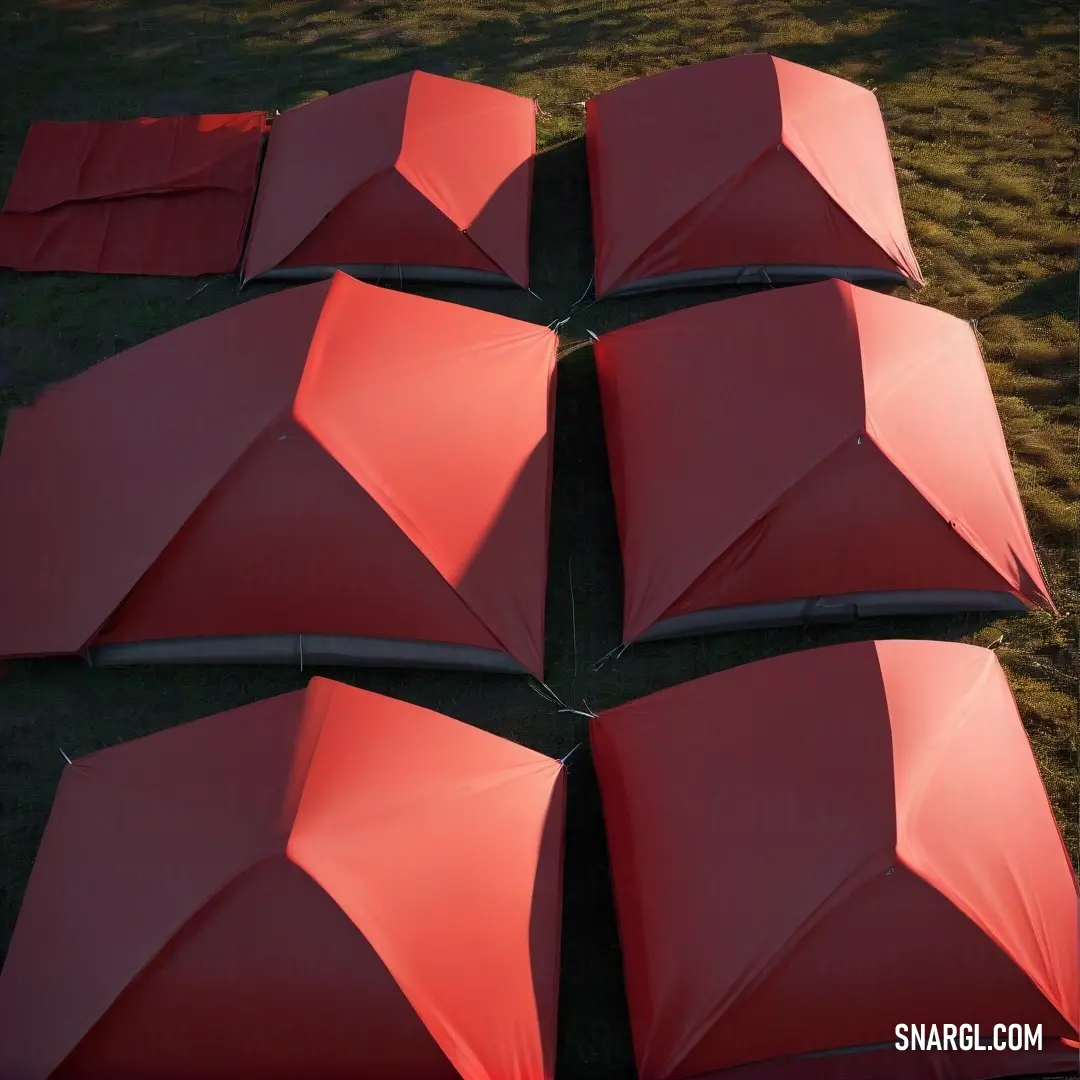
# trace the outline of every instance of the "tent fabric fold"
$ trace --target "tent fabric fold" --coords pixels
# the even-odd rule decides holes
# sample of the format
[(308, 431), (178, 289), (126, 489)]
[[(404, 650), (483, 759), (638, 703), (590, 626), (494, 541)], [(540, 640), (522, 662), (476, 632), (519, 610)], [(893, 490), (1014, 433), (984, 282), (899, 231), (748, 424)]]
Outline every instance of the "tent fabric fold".
[(67, 123), (43, 121), (32, 124), (0, 217), (0, 264), (24, 271), (57, 271), (184, 276), (232, 272), (238, 267), (255, 190), (262, 141), (268, 127), (265, 113), (249, 113)]
[[(782, 1080), (877, 1080), (938, 1075), (964, 1080), (1074, 1069), (1080, 1006), (1077, 929), (1080, 906), (1076, 882), (1004, 673), (991, 651), (968, 645), (922, 641), (876, 641), (807, 650), (731, 669), (616, 707), (590, 722), (590, 739), (601, 789), (638, 1072), (642, 1080)], [(1000, 1053), (895, 1050), (896, 1024), (977, 1024), (988, 1040), (996, 1023), (1042, 1025), (1043, 1048)]]
[(535, 105), (531, 100), (489, 87), (420, 72), (411, 72), (362, 85), (288, 110), (274, 121), (242, 271), (245, 280), (266, 276), (322, 276), (333, 266), (366, 276), (439, 277), (443, 279), (528, 284), (528, 245), (535, 137)]
[(729, 280), (804, 280), (832, 276), (920, 285), (923, 280), (907, 235), (890, 151), (878, 103), (871, 92), (848, 81), (762, 53), (687, 66), (641, 78), (587, 100), (587, 148), (594, 234), (596, 295), (602, 297)]
[(561, 763), (426, 709), (316, 677), (307, 689), (246, 706), (76, 759), (63, 775), (0, 980), (0, 1074), (15, 1080), (194, 1077), (431, 1077), (435, 1080), (551, 1079), (556, 1020), (565, 781)]
[(833, 280), (689, 308), (600, 336), (595, 348), (625, 574), (624, 641), (752, 625), (769, 625), (883, 613), (1054, 608), (1029, 533), (976, 337), (970, 325), (941, 312)]
[(0, 460), (0, 497), (12, 513), (0, 539), (0, 655), (17, 656), (74, 654), (126, 645), (129, 657), (155, 661), (268, 660), (303, 653), (303, 637), (318, 636), (324, 661), (423, 663), (542, 674), (556, 336), (542, 327), (472, 309), (366, 285), (340, 274), (331, 279), (252, 301), (148, 341), (46, 391), (34, 405), (12, 412)]

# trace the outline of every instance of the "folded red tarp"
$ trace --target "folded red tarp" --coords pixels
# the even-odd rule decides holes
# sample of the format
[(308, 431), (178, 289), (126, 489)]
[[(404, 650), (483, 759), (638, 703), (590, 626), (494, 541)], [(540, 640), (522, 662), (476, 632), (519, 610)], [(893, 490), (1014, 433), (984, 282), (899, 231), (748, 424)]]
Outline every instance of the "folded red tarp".
[(0, 1075), (7, 1080), (209, 1080), (285, 1080), (551, 1080), (554, 1057), (561, 916), (565, 773), (559, 762), (440, 714), (325, 679), (313, 679), (308, 688), (173, 728), (77, 759), (63, 774), (0, 980)]
[(587, 101), (587, 143), (595, 248), (596, 293), (599, 297), (725, 280), (774, 281), (841, 276), (850, 279), (921, 283), (922, 278), (907, 236), (890, 150), (878, 102), (872, 92), (846, 80), (762, 53), (687, 66), (630, 82)]
[(356, 276), (528, 284), (529, 225), (535, 143), (535, 104), (530, 99), (489, 87), (417, 71), (362, 85), (291, 109), (275, 120), (260, 183), (243, 273), (245, 280), (261, 276), (313, 278), (340, 266)]
[(233, 272), (238, 266), (254, 194), (262, 139), (267, 127), (264, 112), (239, 114), (167, 117), (114, 122), (33, 123), (0, 218), (0, 265), (24, 271), (63, 271), (180, 276)]
[[(1075, 1071), (1079, 1015), (1076, 881), (1004, 674), (991, 650), (947, 642), (881, 640), (803, 651), (708, 676), (615, 708), (591, 722), (590, 735), (603, 801), (639, 1080), (956, 1080)], [(987, 1041), (998, 1024), (1042, 1025), (1042, 1047), (979, 1053), (946, 1046), (911, 1053), (894, 1050), (898, 1024), (976, 1024)]]

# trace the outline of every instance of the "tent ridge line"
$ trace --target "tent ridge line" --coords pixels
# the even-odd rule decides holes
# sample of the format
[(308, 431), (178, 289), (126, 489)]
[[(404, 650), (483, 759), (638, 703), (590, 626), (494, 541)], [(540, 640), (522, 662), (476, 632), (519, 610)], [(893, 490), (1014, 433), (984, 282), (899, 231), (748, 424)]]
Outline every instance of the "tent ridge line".
[(126, 590), (88, 635), (78, 652), (85, 658), (87, 651), (103, 628), (131, 594), (205, 503), (218, 489), (260, 439), (285, 415), (291, 413), (292, 401), (276, 412), (254, 436), (225, 467), (182, 518), (179, 525), (167, 538), (148, 563), (141, 570)]
[(1030, 983), (1065, 1022), (1067, 1027), (1071, 1026), (1068, 1018), (1063, 1015), (1058, 1005), (1053, 999), (1050, 991), (1039, 983), (1000, 938), (989, 929), (975, 911), (961, 898), (951, 890), (948, 895), (937, 885), (929, 881), (919, 868), (897, 851), (897, 859), (906, 869), (932, 890), (945, 902), (959, 910), (973, 926), (989, 940), (1012, 964), (1018, 973)]
[(653, 618), (649, 620), (645, 628), (633, 637), (636, 638), (650, 626), (661, 619), (692, 590), (717, 562), (725, 556), (749, 533), (780, 506), (789, 495), (815, 472), (824, 466), (841, 451), (850, 439), (864, 434), (861, 429), (846, 433), (826, 452), (816, 461), (811, 464), (793, 481), (763, 510), (720, 551), (708, 560), (706, 564), (691, 580), (688, 585)]
[(884, 446), (868, 411), (866, 436), (875, 447), (917, 494), (960, 539), (997, 575), (1013, 594), (1026, 603), (1027, 599), (1020, 594), (1019, 581), (1015, 587), (1007, 575), (996, 563), (981, 540), (962, 517), (949, 513), (930, 492), (924, 489), (923, 485), (912, 478), (908, 471), (892, 452)]
[[(241, 280), (244, 285), (277, 268), (296, 251), (327, 218), (334, 213), (349, 199), (356, 195), (363, 188), (386, 173), (394, 172), (443, 217), (444, 220), (470, 242), (482, 256), (489, 260), (502, 274), (509, 276), (504, 266), (470, 234), (471, 225), (461, 227), (449, 217), (443, 207), (437, 205), (412, 182), (398, 167), (403, 150), (399, 149), (398, 156), (391, 165), (380, 167), (370, 174), (359, 179), (355, 185), (323, 213), (299, 241), (265, 270), (248, 275), (244, 266)], [(255, 219), (252, 215), (252, 228)]]
[[(987, 680), (998, 666), (994, 654), (989, 651), (978, 678), (967, 687), (963, 696), (950, 711), (947, 718), (940, 721), (936, 726), (939, 736), (934, 742), (934, 759), (919, 770), (919, 779), (905, 802), (903, 816), (897, 815), (897, 844), (901, 843), (901, 833), (907, 834), (908, 819), (917, 811), (923, 800), (930, 783), (962, 727), (971, 719), (971, 708), (975, 698), (982, 690)], [(886, 706), (888, 709), (888, 690), (886, 685)], [(895, 743), (893, 743), (894, 752), (893, 763), (895, 771)], [(894, 791), (897, 785), (894, 771)]]
[[(276, 268), (305, 242), (321, 223), (364, 186), (386, 172), (395, 172), (435, 209), (485, 257), (505, 275), (510, 276), (500, 261), (494, 257), (466, 231), (472, 226), (460, 226), (450, 218), (444, 207), (435, 203), (406, 176), (400, 166), (407, 164), (406, 137), (409, 126), (409, 113), (413, 105), (414, 84), (418, 77), (445, 78), (417, 69), (413, 69), (372, 83), (363, 83), (340, 92), (346, 94), (382, 82), (401, 79), (406, 83), (402, 121), (396, 138), (397, 148), (392, 161), (355, 180), (344, 194), (323, 211), (318, 218), (289, 250), (275, 256), (270, 266), (265, 269), (249, 274), (247, 270), (248, 252), (246, 243), (241, 268), (241, 286)], [(501, 112), (510, 105), (506, 101), (478, 111), (483, 112)], [(256, 196), (255, 211), (251, 214), (250, 233), (254, 235), (259, 204)], [(317, 100), (295, 106), (285, 113), (321, 103)], [(495, 87), (486, 87), (512, 98), (520, 97)], [(535, 161), (535, 137), (534, 149), (528, 160)], [(522, 99), (532, 105), (531, 99)]]
[[(395, 167), (396, 161), (400, 157), (404, 141), (405, 117), (407, 113), (412, 81), (417, 71), (412, 70), (387, 77), (386, 82), (402, 78), (407, 84), (398, 149), (393, 163), (357, 180), (340, 198), (333, 202), (288, 250), (275, 256), (268, 267), (250, 275), (247, 270), (251, 238), (255, 235), (260, 209), (259, 195), (272, 146), (272, 132), (268, 139), (253, 203), (253, 208), (241, 266), (241, 287), (266, 272), (278, 266), (296, 250), (326, 218), (361, 187), (380, 174)], [(286, 110), (281, 115), (281, 120), (297, 110), (319, 105), (327, 99), (323, 98), (303, 103)], [(349, 94), (374, 84), (362, 83), (339, 92)]]
[[(937, 742), (934, 760), (920, 772), (919, 783), (906, 803), (903, 818), (897, 817), (897, 857), (907, 869), (964, 914), (969, 921), (1002, 952), (1052, 1006), (1061, 1014), (1050, 990), (1039, 982), (1006, 944), (987, 926), (975, 909), (945, 883), (946, 893), (937, 885), (930, 881), (913, 859), (904, 855), (901, 849), (907, 847), (902, 838), (908, 834), (907, 821), (919, 808), (933, 779), (953, 743), (963, 728), (969, 724), (975, 713), (976, 699), (991, 678), (1003, 678), (1001, 668), (992, 652), (988, 651), (978, 677), (967, 689), (963, 697), (950, 712), (948, 730)], [(1047, 959), (1040, 950), (1041, 959)]]
[[(367, 830), (374, 832), (396, 822), (402, 813), (430, 803), (437, 797), (460, 798), (463, 787), (468, 787), (468, 794), (489, 793), (510, 785), (542, 780), (547, 784), (553, 784), (563, 770), (559, 760), (531, 751), (543, 761), (530, 760), (503, 767), (489, 774), (485, 782), (480, 785), (474, 775), (466, 782), (459, 778), (431, 784), (421, 790), (413, 790), (404, 798), (388, 799), (375, 814), (369, 814), (365, 819)], [(315, 880), (314, 876), (292, 858), (286, 849), (285, 857)], [(342, 909), (355, 927), (363, 933), (363, 929)], [(433, 712), (420, 706), (412, 706), (427, 712)]]
[(312, 765), (323, 737), (331, 702), (330, 693), (315, 685), (318, 677), (310, 679), (303, 692), (301, 722), (310, 715), (309, 711), (316, 705), (319, 709), (317, 718), (318, 730), (312, 742), (303, 773), (303, 779), (288, 828), (285, 832), (283, 855), (292, 862), (288, 852), (288, 848), (296, 823), (300, 808), (307, 790)]
[[(479, 219), (479, 215), (466, 225), (460, 225), (450, 217), (445, 207), (437, 203), (425, 192), (418, 187), (400, 167), (404, 150), (403, 145), (392, 168), (401, 178), (407, 184), (441, 215), (444, 220), (473, 245), (475, 249), (501, 271), (503, 275), (513, 280), (505, 266), (473, 236), (471, 230)], [(490, 203), (490, 198), (481, 209), (481, 213)], [(531, 191), (532, 185), (530, 181), (530, 196), (529, 205), (531, 210)], [(535, 159), (535, 152), (528, 161), (532, 163)]]
[(625, 266), (612, 275), (615, 280), (613, 288), (618, 287), (623, 278), (658, 244), (689, 217), (695, 213), (708, 201), (722, 192), (729, 194), (732, 189), (745, 179), (747, 175), (770, 153), (774, 153), (780, 146), (770, 142), (736, 173), (728, 177), (720, 186), (710, 189), (704, 196), (662, 228), (661, 232)]
[(219, 886), (202, 899), (167, 935), (165, 939), (130, 977), (117, 995), (113, 997), (58, 1061), (49, 1068), (48, 1075), (62, 1065), (78, 1047), (95, 1026), (103, 1020), (125, 991), (151, 968), (184, 930), (209, 907), (237, 883), (239, 879), (250, 873), (264, 863), (282, 855), (280, 851), (268, 851), (254, 857), (252, 861), (233, 873)]
[[(844, 217), (860, 232), (865, 236), (885, 255), (889, 258), (908, 281), (915, 285), (919, 284), (918, 279), (910, 276), (904, 261), (898, 250), (889, 250), (879, 237), (874, 236), (865, 225), (855, 219), (847, 209), (841, 205), (832, 191), (827, 188), (802, 159), (787, 143), (785, 138), (782, 144), (791, 156), (813, 181), (821, 191)], [(889, 235), (889, 246), (896, 249), (895, 239)]]
[[(357, 193), (362, 188), (386, 172), (396, 171), (396, 162), (388, 166), (384, 166), (361, 178), (347, 191), (320, 215), (319, 219), (310, 226), (299, 240), (286, 251), (277, 256), (269, 266), (252, 274), (247, 273), (247, 251), (245, 251), (244, 262), (242, 267), (241, 282), (242, 287), (260, 276), (280, 267), (281, 263), (290, 257), (330, 215), (340, 208), (343, 203)], [(255, 213), (251, 214), (250, 233), (254, 233), (256, 224)], [(250, 234), (246, 243), (250, 244)], [(256, 210), (258, 205), (256, 200)]]
[[(474, 221), (465, 227), (458, 227), (461, 235), (469, 241), (477, 250), (480, 254), (489, 260), (496, 266), (509, 278), (509, 273), (499, 260), (480, 243), (472, 233), (473, 226), (478, 219), (474, 219)], [(437, 207), (444, 217), (446, 216), (442, 208)], [(452, 224), (456, 224), (451, 219), (447, 218)], [(528, 237), (526, 237), (526, 243), (528, 243)]]
[(380, 489), (372, 491), (367, 484), (360, 483), (351, 472), (349, 474), (361, 489), (367, 493), (386, 517), (390, 519), (400, 535), (412, 546), (452, 591), (459, 601), (478, 623), (499, 645), (502, 651), (512, 658), (516, 659), (501, 637), (475, 609), (462, 594), (457, 586), (450, 580), (425, 549), (426, 546), (436, 550), (437, 545), (432, 544), (421, 528), (399, 507), (390, 499), (384, 500), (385, 493)]
[[(286, 852), (284, 857), (318, 886), (364, 938), (449, 1063), (464, 1075), (491, 1078), (490, 1074), (478, 1058), (472, 1046), (447, 1019), (444, 1009), (437, 1007), (428, 995), (400, 970), (401, 965), (393, 964), (388, 960), (380, 946), (361, 924), (372, 920), (372, 913), (366, 903), (359, 919), (344, 910), (331, 890), (324, 886), (314, 872), (295, 860)], [(559, 760), (534, 752), (545, 761), (528, 761), (501, 769), (486, 790), (520, 781), (526, 777), (541, 777), (548, 787), (548, 795), (541, 821), (536, 849), (538, 854), (560, 777), (565, 773)], [(542, 1042), (542, 1033), (538, 1007), (534, 1012), (537, 1034)], [(453, 784), (436, 789), (441, 792), (453, 790)], [(435, 1021), (437, 1032), (425, 1017), (425, 1013)], [(467, 1063), (459, 1061), (463, 1055), (468, 1057)]]
[(888, 849), (874, 849), (857, 863), (845, 877), (835, 884), (816, 906), (794, 929), (775, 952), (762, 964), (742, 978), (737, 986), (729, 990), (724, 1000), (712, 1007), (695, 1027), (693, 1033), (684, 1040), (685, 1049), (678, 1047), (678, 1059), (666, 1070), (667, 1075), (673, 1073), (708, 1033), (738, 1001), (757, 990), (806, 937), (843, 903), (851, 899), (875, 880), (880, 866), (893, 865), (897, 857), (895, 842)]
[[(366, 469), (367, 474), (363, 480), (351, 469), (345, 467), (325, 445), (317, 432), (293, 414), (296, 422), (320, 449), (345, 472), (391, 522), (399, 534), (407, 541), (446, 584), (466, 610), (498, 645), (501, 651), (525, 667), (501, 636), (464, 596), (458, 586), (451, 581), (428, 551), (438, 552), (438, 544), (432, 542), (423, 529), (401, 506), (378, 479), (377, 470)], [(557, 371), (557, 336), (545, 328), (534, 324), (523, 324), (520, 331), (523, 338), (547, 334), (551, 350), (547, 373), (548, 393), (554, 394), (553, 382)], [(530, 452), (530, 456), (546, 443), (552, 456), (554, 445), (549, 413), (548, 422), (542, 435)], [(318, 327), (333, 291), (332, 284), (324, 301), (308, 353), (309, 358), (315, 345)], [(529, 458), (528, 454), (515, 472), (513, 481), (507, 489), (508, 495), (512, 492)], [(311, 365), (310, 359), (306, 364), (301, 380), (309, 376)], [(429, 301), (450, 305), (447, 301)], [(472, 553), (473, 557), (480, 551), (479, 547)], [(336, 283), (336, 275), (330, 282)]]

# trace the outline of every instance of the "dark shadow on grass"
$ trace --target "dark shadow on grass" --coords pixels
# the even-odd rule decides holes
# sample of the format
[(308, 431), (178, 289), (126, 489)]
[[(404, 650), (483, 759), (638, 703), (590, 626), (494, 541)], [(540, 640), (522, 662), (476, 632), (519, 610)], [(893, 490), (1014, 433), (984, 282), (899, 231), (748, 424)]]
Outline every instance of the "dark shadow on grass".
[[(987, 613), (958, 613), (953, 615), (863, 619), (855, 622), (799, 627), (788, 627), (691, 637), (661, 642), (635, 644), (624, 655), (623, 662), (633, 654), (635, 662), (655, 664), (663, 659), (672, 659), (680, 650), (688, 650), (698, 656), (702, 675), (732, 666), (731, 657), (733, 653), (739, 658), (734, 663), (746, 663), (786, 653), (865, 640), (913, 639), (954, 640), (973, 635), (1003, 618), (1000, 612)], [(657, 684), (656, 689), (663, 689), (672, 683)]]
[[(917, 71), (939, 74), (944, 63), (973, 37), (1026, 42), (1024, 30), (1067, 12), (1067, 8), (1053, 0), (1021, 0), (1011, 3), (983, 0), (964, 3), (941, 0), (901, 0), (897, 2), (834, 0), (800, 8), (800, 15), (834, 34), (829, 42), (786, 45), (768, 49), (784, 59), (814, 67), (826, 68), (846, 62), (859, 61), (869, 64), (875, 83), (900, 81)], [(771, 28), (769, 20), (751, 17), (740, 20), (738, 26), (750, 44), (764, 41)], [(873, 17), (884, 10), (890, 14), (876, 28), (865, 33), (836, 29), (864, 17)]]
[[(12, 45), (7, 77), (0, 77), (0, 89), (20, 88), (26, 112), (56, 119), (102, 118), (170, 112), (290, 107), (315, 93), (333, 93), (354, 85), (417, 68), (442, 75), (479, 75), (487, 84), (500, 85), (509, 74), (572, 61), (582, 49), (639, 26), (643, 15), (633, 7), (619, 8), (594, 0), (575, 9), (520, 11), (513, 17), (459, 18), (438, 42), (417, 33), (411, 7), (401, 0), (383, 3), (303, 2), (275, 5), (229, 0), (149, 12), (144, 4), (128, 1), (104, 10), (91, 3), (29, 0), (20, 12), (0, 17), (0, 30)], [(70, 51), (78, 51), (79, 78), (70, 78)]]
[(592, 665), (621, 640), (622, 584), (618, 537), (600, 407), (599, 387), (591, 348), (583, 347), (565, 356), (559, 365), (547, 607), (547, 678), (570, 707), (585, 711), (585, 699), (593, 685)]
[[(537, 861), (537, 869), (531, 902), (529, 925), (529, 952), (534, 994), (542, 1037), (557, 1021), (560, 951), (554, 944), (561, 934), (564, 875), (566, 776), (564, 772), (557, 777), (544, 823)], [(545, 1072), (550, 1073), (554, 1065), (557, 1045), (545, 1041), (543, 1048), (543, 1063)]]
[(596, 1080), (633, 1080), (636, 1076), (625, 995), (600, 793), (582, 720), (583, 745), (571, 759), (568, 796), (564, 904), (564, 925), (556, 1076)]
[[(403, 290), (442, 300), (477, 307), (510, 317), (546, 324), (561, 318), (589, 286), (592, 272), (592, 251), (589, 220), (588, 185), (583, 139), (579, 138), (538, 153), (534, 165), (532, 212), (530, 223), (530, 291), (516, 288), (488, 289), (460, 285), (403, 283)], [(383, 281), (385, 287), (398, 287), (396, 283)]]
[(1069, 322), (1076, 322), (1080, 308), (1080, 275), (1075, 270), (1032, 281), (1017, 295), (996, 309), (995, 314), (1031, 317), (1046, 317), (1057, 314)]

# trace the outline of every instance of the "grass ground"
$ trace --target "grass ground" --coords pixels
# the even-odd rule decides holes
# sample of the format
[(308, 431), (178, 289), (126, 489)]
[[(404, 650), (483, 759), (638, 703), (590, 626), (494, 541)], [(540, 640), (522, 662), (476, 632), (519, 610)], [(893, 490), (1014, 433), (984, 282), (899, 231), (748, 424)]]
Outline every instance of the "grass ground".
[[(128, 0), (4, 0), (0, 15), (0, 190), (6, 187), (31, 118), (72, 119), (284, 107), (412, 67), (482, 81), (540, 99), (542, 106), (533, 244), (534, 297), (516, 292), (431, 288), (428, 293), (544, 323), (567, 313), (591, 275), (581, 99), (654, 70), (755, 48), (875, 86), (887, 120), (909, 225), (929, 286), (915, 298), (977, 322), (1032, 530), (1061, 612), (1003, 619), (906, 620), (817, 630), (740, 634), (632, 649), (594, 673), (591, 666), (619, 641), (621, 580), (595, 376), (588, 348), (567, 355), (560, 374), (547, 655), (548, 682), (565, 701), (599, 709), (693, 677), (778, 652), (867, 636), (939, 637), (994, 645), (1010, 677), (1062, 830), (1075, 860), (1078, 840), (1078, 752), (1076, 683), (1077, 429), (1077, 25), (1074, 5), (1037, 0), (523, 0), (408, 0), (162, 3)], [(12, 663), (0, 683), (0, 942), (7, 942), (66, 752), (70, 756), (301, 685), (311, 672), (233, 668), (94, 670), (61, 661)], [(0, 270), (0, 418), (41, 384), (75, 372), (126, 346), (237, 302), (235, 282), (16, 275)], [(587, 753), (573, 758), (569, 809), (566, 911), (558, 1067), (564, 1080), (633, 1076), (598, 797)], [(555, 712), (519, 679), (338, 670), (327, 674), (436, 708), (559, 757), (585, 737), (584, 720)], [(565, 343), (690, 303), (733, 293), (729, 290), (598, 304), (581, 311), (565, 329)]]

